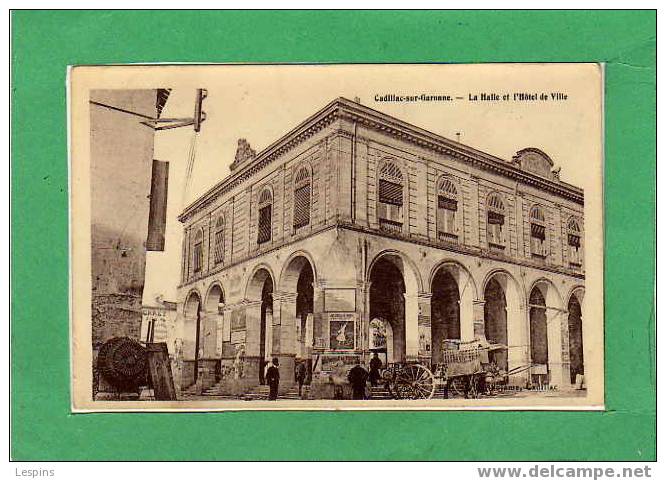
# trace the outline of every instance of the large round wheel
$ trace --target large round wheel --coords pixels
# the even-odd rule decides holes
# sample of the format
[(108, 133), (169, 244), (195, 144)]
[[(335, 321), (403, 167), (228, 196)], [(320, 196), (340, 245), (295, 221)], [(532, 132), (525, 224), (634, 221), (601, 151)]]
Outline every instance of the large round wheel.
[(449, 380), (449, 396), (458, 396), (462, 397), (466, 395), (465, 394), (467, 387), (467, 382), (466, 378), (462, 376), (458, 376), (453, 378)]
[(146, 380), (147, 366), (148, 365), (146, 349), (136, 341), (126, 337), (120, 338), (113, 338), (104, 343), (99, 352), (97, 360), (97, 367), (101, 375), (112, 385), (121, 390), (132, 391), (143, 382)]
[(399, 399), (430, 399), (434, 395), (435, 389), (435, 379), (433, 373), (425, 366), (418, 364), (406, 366), (397, 371), (394, 380), (390, 386), (393, 397)]

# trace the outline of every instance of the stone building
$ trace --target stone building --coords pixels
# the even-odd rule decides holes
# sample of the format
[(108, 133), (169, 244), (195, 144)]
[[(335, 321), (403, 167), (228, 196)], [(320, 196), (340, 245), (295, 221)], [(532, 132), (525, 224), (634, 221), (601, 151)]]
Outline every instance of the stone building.
[(168, 97), (168, 90), (93, 90), (90, 94), (91, 222), (92, 335), (94, 354), (109, 338), (125, 336), (138, 339), (142, 323), (141, 300), (144, 278), (149, 219), (152, 168), (153, 164), (154, 131), (143, 123), (147, 119), (159, 117)]
[(582, 190), (562, 181), (549, 155), (535, 148), (523, 148), (510, 160), (501, 159), (339, 97), (258, 154), (242, 139), (229, 175), (187, 207), (179, 217), (184, 226), (181, 281), (178, 287), (178, 317), (173, 335), (182, 372), (179, 387), (203, 389), (222, 380), (230, 390), (250, 389), (263, 381), (263, 362), (272, 357), (279, 358), (283, 387), (292, 382), (295, 359), (307, 361), (314, 384), (329, 378), (327, 373), (377, 352), (385, 362), (419, 361), (437, 363), (447, 341), (483, 339), (509, 346), (493, 356), (499, 367), (511, 373), (509, 383), (523, 386), (538, 383), (567, 388), (584, 369), (584, 231)]

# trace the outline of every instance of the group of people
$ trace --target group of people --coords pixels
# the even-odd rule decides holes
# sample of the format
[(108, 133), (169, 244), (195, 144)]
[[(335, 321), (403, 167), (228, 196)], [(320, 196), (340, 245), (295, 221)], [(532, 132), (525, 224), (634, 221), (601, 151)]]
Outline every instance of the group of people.
[[(365, 392), (368, 380), (369, 380), (372, 386), (376, 386), (381, 377), (381, 371), (383, 364), (376, 352), (369, 363), (369, 372), (362, 366), (359, 359), (354, 367), (350, 369), (347, 378), (352, 388), (352, 399), (357, 400), (362, 400), (366, 398)], [(271, 363), (267, 362), (264, 377), (266, 383), (269, 387), (269, 400), (277, 400), (280, 379), (279, 364), (278, 358), (273, 358)], [(302, 396), (302, 389), (307, 376), (307, 369), (304, 362), (298, 362), (295, 367), (295, 379), (298, 385), (299, 396)]]
[[(279, 365), (279, 361), (277, 357), (274, 357), (271, 362), (266, 362), (264, 376), (265, 383), (269, 386), (269, 400), (277, 400), (280, 378)], [(298, 393), (302, 398), (302, 391), (307, 375), (307, 369), (305, 363), (301, 361), (296, 363), (295, 370), (295, 379), (298, 385)]]

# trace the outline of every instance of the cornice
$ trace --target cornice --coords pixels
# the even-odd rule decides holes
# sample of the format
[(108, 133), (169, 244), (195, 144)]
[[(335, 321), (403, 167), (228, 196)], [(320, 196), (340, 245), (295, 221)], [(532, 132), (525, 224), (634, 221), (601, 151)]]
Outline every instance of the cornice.
[[(279, 157), (308, 139), (338, 119), (343, 119), (360, 124), (369, 129), (386, 134), (396, 139), (408, 142), (428, 150), (455, 158), (486, 171), (492, 172), (553, 193), (582, 205), (585, 200), (582, 189), (563, 182), (555, 182), (521, 170), (507, 161), (463, 144), (448, 139), (375, 110), (343, 98), (338, 98), (310, 117), (258, 154), (253, 161), (225, 178), (184, 209), (178, 218), (181, 222), (185, 222), (198, 211), (208, 206), (218, 198), (244, 182)], [(340, 135), (350, 138), (354, 135), (344, 129), (336, 129), (333, 135)]]

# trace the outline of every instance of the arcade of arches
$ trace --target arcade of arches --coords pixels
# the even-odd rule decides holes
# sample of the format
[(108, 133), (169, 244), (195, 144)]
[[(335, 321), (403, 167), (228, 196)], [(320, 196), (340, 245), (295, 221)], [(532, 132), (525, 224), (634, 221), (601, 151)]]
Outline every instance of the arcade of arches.
[[(488, 360), (512, 375), (512, 384), (572, 384), (584, 373), (582, 288), (570, 295), (565, 304), (552, 283), (546, 280), (539, 280), (525, 291), (507, 271), (492, 272), (480, 283), (463, 266), (450, 262), (433, 268), (429, 283), (421, 284), (421, 276), (407, 258), (394, 251), (377, 256), (369, 265), (365, 287), (356, 286), (356, 310), (350, 315), (358, 325), (349, 331), (354, 339), (348, 354), (359, 355), (368, 360), (372, 352), (378, 353), (384, 364), (414, 360), (436, 363), (441, 362), (443, 348), (455, 341), (483, 340), (507, 347), (490, 352)], [(295, 255), (286, 260), (278, 278), (270, 267), (259, 264), (250, 274), (242, 302), (226, 306), (223, 286), (214, 283), (202, 299), (196, 290), (189, 293), (183, 305), (183, 379), (189, 379), (189, 384), (213, 385), (221, 358), (234, 367), (241, 359), (243, 366), (243, 377), (250, 384), (263, 384), (266, 364), (273, 358), (279, 359), (282, 380), (286, 383), (292, 382), (295, 363), (302, 360), (306, 364), (308, 381), (318, 369), (318, 354), (333, 351), (325, 344), (334, 336), (330, 314), (324, 309), (324, 289), (318, 283), (314, 262), (304, 255)]]

